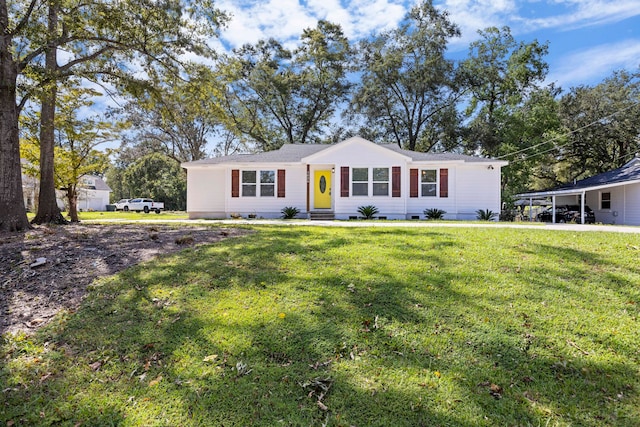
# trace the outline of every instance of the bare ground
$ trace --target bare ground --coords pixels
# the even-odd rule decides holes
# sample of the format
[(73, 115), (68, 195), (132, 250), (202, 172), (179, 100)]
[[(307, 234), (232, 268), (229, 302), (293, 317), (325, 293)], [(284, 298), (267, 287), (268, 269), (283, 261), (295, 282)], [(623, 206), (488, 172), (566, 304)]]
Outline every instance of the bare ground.
[(38, 226), (24, 233), (0, 233), (0, 333), (32, 332), (46, 324), (62, 309), (76, 311), (86, 294), (88, 285), (96, 278), (114, 274), (126, 268), (162, 254), (169, 254), (196, 245), (216, 242), (228, 237), (247, 233), (242, 230), (230, 228), (198, 227), (184, 226), (179, 228), (163, 225), (120, 224), (116, 225), (89, 225), (75, 224), (64, 226)]

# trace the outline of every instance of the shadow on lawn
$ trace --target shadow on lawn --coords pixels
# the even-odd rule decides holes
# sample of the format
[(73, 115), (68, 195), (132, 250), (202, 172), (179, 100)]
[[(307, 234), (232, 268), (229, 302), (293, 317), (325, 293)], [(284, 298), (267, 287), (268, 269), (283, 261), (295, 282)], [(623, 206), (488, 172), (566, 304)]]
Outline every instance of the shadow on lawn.
[[(21, 384), (0, 383), (7, 395), (9, 411), (0, 417), (1, 422), (99, 425), (133, 423), (145, 416), (161, 425), (326, 425), (411, 426), (542, 425), (551, 422), (586, 425), (638, 425), (640, 419), (623, 404), (629, 399), (638, 399), (636, 369), (613, 361), (597, 361), (539, 330), (535, 322), (543, 320), (524, 306), (496, 311), (495, 307), (459, 289), (462, 280), (472, 280), (478, 287), (495, 280), (489, 269), (461, 275), (454, 253), (465, 245), (453, 232), (340, 230), (318, 231), (267, 229), (252, 237), (225, 242), (210, 249), (187, 250), (179, 255), (129, 270), (97, 286), (83, 308), (58, 330), (50, 329), (44, 339), (54, 343), (59, 355), (50, 361), (51, 377), (42, 371)], [(282, 319), (263, 317), (256, 310), (252, 323), (238, 315), (208, 317), (201, 304), (215, 304), (211, 292), (252, 292), (279, 296), (289, 284), (313, 295), (309, 306), (289, 313)], [(367, 254), (349, 254), (355, 241), (360, 248), (378, 242), (381, 234), (389, 235), (388, 247), (383, 248), (384, 265), (366, 262)], [(579, 262), (603, 262), (590, 254), (574, 254), (569, 265), (548, 273), (547, 278), (559, 280), (579, 270)], [(328, 378), (332, 381), (330, 390), (318, 405), (319, 392), (303, 384)], [(307, 279), (299, 264), (313, 262), (319, 274)], [(579, 289), (555, 289), (566, 292), (579, 299)], [(335, 254), (357, 257), (342, 264)], [(547, 286), (547, 281), (534, 279), (532, 286)], [(534, 267), (525, 266), (522, 275), (533, 274)], [(172, 291), (158, 284), (173, 283)]]

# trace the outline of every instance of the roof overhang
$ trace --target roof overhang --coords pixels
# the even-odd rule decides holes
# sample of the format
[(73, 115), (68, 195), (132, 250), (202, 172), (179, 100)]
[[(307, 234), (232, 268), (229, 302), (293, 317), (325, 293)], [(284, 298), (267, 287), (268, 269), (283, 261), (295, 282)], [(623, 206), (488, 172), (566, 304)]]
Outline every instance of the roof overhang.
[(552, 190), (536, 192), (515, 194), (515, 196), (521, 198), (527, 198), (550, 197), (568, 195), (578, 195), (587, 192), (628, 185), (640, 183), (640, 179), (627, 181), (603, 184), (578, 188), (572, 188)]

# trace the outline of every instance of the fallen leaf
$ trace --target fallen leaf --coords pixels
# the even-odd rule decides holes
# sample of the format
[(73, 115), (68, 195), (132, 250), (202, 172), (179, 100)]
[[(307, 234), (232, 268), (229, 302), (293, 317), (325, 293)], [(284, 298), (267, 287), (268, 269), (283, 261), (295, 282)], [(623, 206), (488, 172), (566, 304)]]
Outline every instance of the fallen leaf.
[(502, 398), (502, 394), (503, 390), (501, 386), (492, 383), (490, 386), (490, 393), (495, 399), (499, 399)]
[(98, 361), (94, 362), (89, 365), (90, 367), (93, 371), (97, 371), (102, 365), (102, 361)]
[(163, 378), (162, 375), (158, 375), (155, 379), (149, 382), (149, 387), (152, 387), (158, 385)]
[(212, 355), (206, 356), (203, 360), (203, 362), (210, 362), (216, 360), (218, 357), (217, 353)]
[(40, 381), (41, 383), (45, 381), (53, 375), (51, 372), (47, 372), (47, 373), (42, 376), (41, 375)]
[(329, 408), (320, 401), (317, 401), (317, 404), (319, 408), (323, 411), (327, 411), (328, 409)]

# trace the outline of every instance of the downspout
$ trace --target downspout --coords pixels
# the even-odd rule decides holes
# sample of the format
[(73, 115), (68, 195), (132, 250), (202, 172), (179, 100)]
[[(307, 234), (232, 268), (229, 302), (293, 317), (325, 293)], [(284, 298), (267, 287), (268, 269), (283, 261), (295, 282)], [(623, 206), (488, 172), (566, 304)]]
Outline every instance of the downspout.
[(308, 163), (306, 166), (307, 183), (306, 184), (307, 189), (306, 194), (306, 207), (307, 213), (310, 219), (310, 166)]

